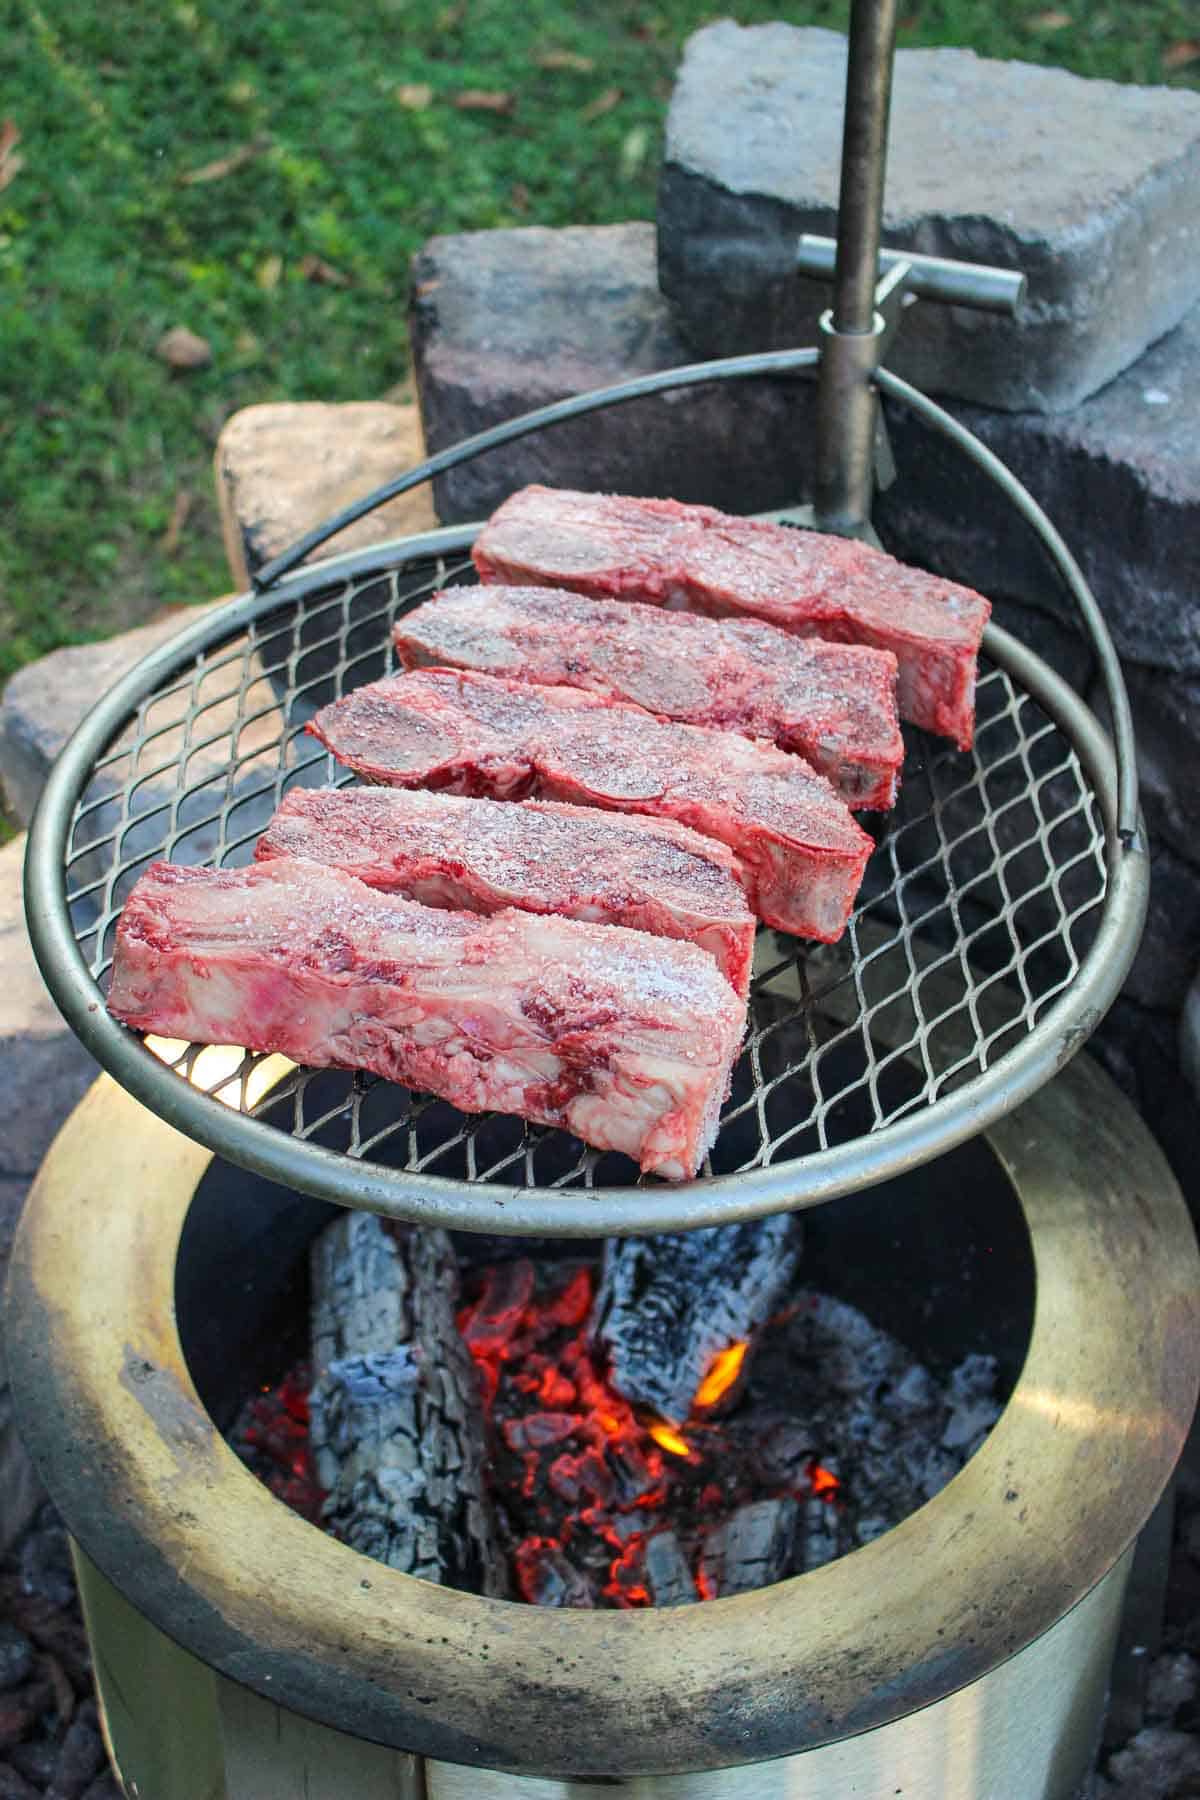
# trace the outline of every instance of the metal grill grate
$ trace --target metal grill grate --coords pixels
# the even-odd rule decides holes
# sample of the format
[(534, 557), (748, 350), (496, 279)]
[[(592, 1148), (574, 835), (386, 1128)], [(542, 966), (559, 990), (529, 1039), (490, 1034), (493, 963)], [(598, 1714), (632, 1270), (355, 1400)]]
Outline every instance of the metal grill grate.
[[(837, 1150), (926, 1110), (995, 1066), (1036, 1027), (1056, 997), (1070, 987), (1095, 936), (1106, 889), (1106, 836), (1102, 810), (1070, 738), (1011, 673), (985, 657), (980, 673), (976, 746), (968, 756), (910, 729), (900, 804), (874, 826), (879, 840), (847, 937), (836, 947), (812, 946), (760, 928), (748, 1036), (706, 1174), (731, 1177)], [(455, 556), (419, 556), (337, 578), (308, 575), (287, 599), (259, 601), (259, 612), (144, 693), (92, 767), (75, 803), (65, 847), (66, 898), (72, 929), (92, 978), (105, 988), (117, 918), (135, 880), (153, 858), (230, 867), (251, 861), (255, 841), (288, 788), (350, 779), (303, 727), (320, 704), (392, 670), (389, 624), (436, 587), (474, 578), (469, 562)], [(592, 1151), (568, 1135), (500, 1116), (466, 1117), (442, 1102), (361, 1074), (289, 1069), (264, 1093), (281, 1059), (150, 1040), (174, 1074), (160, 1070), (150, 1085), (188, 1080), (217, 1115), (223, 1105), (268, 1121), (269, 1132), (372, 1165), (398, 1190), (388, 1210), (406, 1211), (403, 1178), (546, 1191), (629, 1192), (638, 1172), (624, 1157)], [(274, 1173), (269, 1141), (256, 1160)]]

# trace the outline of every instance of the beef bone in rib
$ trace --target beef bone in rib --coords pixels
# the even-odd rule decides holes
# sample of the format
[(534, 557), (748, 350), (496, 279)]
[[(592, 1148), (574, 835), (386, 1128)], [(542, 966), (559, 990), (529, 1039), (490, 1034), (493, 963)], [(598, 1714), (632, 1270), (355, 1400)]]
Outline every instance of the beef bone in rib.
[(362, 687), (321, 711), (307, 727), (344, 763), (373, 781), (515, 800), (533, 795), (676, 820), (731, 846), (743, 866), (751, 906), (768, 925), (806, 937), (834, 942), (843, 932), (873, 844), (826, 781), (799, 758), (734, 734), (702, 727), (662, 723), (641, 709), (570, 688), (533, 686), (474, 673), (422, 669)]
[(754, 618), (719, 620), (646, 605), (596, 599), (555, 588), (489, 587), (443, 590), (399, 620), (392, 633), (403, 666), (450, 666), (546, 684), (574, 686), (641, 706), (663, 719), (730, 730), (769, 740), (804, 757), (852, 808), (887, 809), (894, 803), (904, 751), (896, 707), (897, 663), (890, 651), (813, 639), (801, 640)]
[(870, 645), (893, 652), (898, 662), (900, 715), (969, 749), (973, 738), (977, 655), (991, 604), (974, 591), (900, 562), (858, 541), (726, 515), (712, 508), (662, 500), (582, 493), (533, 485), (517, 492), (496, 511), (476, 541), (473, 557), (484, 583), (565, 587), (591, 596), (638, 600), (718, 616), (753, 616), (800, 635)]
[(374, 887), (434, 906), (489, 914), (507, 908), (617, 925), (696, 943), (712, 956), (740, 996), (748, 991), (757, 922), (748, 908), (733, 855), (726, 846), (674, 822), (549, 802), (502, 803), (399, 788), (345, 788), (319, 790), (298, 788), (289, 793), (256, 846), (256, 858), (301, 857), (341, 869)]
[(693, 1176), (712, 1142), (745, 1022), (745, 1008), (709, 957), (695, 946), (608, 926), (506, 910), (489, 918), (435, 909), (372, 890), (349, 875), (302, 860), (280, 859), (236, 871), (153, 864), (133, 887), (118, 927), (108, 1009), (131, 1027), (192, 1040), (276, 1051), (309, 1066), (363, 1069), (445, 1099), (467, 1112), (497, 1110), (566, 1129), (598, 1148), (620, 1150), (669, 1180)]

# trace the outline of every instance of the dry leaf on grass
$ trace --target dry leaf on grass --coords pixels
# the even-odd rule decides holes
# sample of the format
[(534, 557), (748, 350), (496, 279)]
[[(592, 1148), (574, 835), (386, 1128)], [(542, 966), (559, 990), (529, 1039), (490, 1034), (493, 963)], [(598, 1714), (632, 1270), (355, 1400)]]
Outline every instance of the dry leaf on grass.
[(181, 185), (197, 185), (223, 179), (257, 158), (270, 147), (267, 139), (259, 139), (238, 147), (227, 155), (181, 175), (178, 179)]
[(516, 98), (511, 92), (479, 89), (468, 89), (460, 92), (454, 96), (453, 104), (459, 111), (481, 111), (496, 114), (507, 114), (515, 110)]
[(274, 291), (278, 286), (283, 274), (283, 258), (276, 253), (265, 258), (259, 265), (255, 274), (256, 285), (264, 292)]
[(1041, 33), (1052, 33), (1069, 27), (1073, 22), (1071, 15), (1060, 10), (1050, 10), (1030, 16), (1026, 21), (1026, 25), (1029, 30)]
[(174, 556), (178, 549), (182, 533), (193, 505), (193, 496), (187, 489), (182, 489), (177, 492), (168, 524), (160, 541), (159, 547), (162, 554), (168, 558)]
[(580, 110), (580, 118), (586, 122), (591, 122), (605, 115), (616, 107), (623, 98), (622, 90), (614, 87), (605, 90)]
[(297, 266), (299, 271), (307, 280), (320, 284), (341, 287), (348, 287), (352, 285), (352, 277), (328, 262), (312, 253), (303, 256)]
[(402, 84), (395, 89), (394, 96), (399, 105), (409, 110), (425, 110), (433, 101), (433, 88), (427, 83), (419, 82)]
[(16, 146), (21, 140), (21, 133), (12, 118), (6, 118), (0, 125), (0, 190), (6, 189), (24, 165), (25, 158), (16, 153)]
[(554, 71), (563, 70), (589, 74), (595, 70), (594, 59), (585, 55), (565, 49), (552, 48), (538, 54), (535, 58), (536, 65), (543, 69)]
[(167, 331), (158, 342), (156, 349), (157, 356), (173, 369), (180, 371), (190, 371), (208, 366), (212, 360), (212, 352), (209, 343), (186, 327), (178, 326)]
[(1163, 68), (1170, 71), (1183, 68), (1200, 59), (1200, 39), (1177, 41), (1164, 50), (1162, 60)]

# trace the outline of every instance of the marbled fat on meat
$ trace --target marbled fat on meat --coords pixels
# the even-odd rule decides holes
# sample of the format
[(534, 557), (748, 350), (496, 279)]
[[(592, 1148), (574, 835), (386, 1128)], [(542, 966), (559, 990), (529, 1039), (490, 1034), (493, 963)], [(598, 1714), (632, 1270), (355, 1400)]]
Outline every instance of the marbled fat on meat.
[(350, 876), (308, 861), (278, 860), (224, 872), (156, 862), (133, 887), (118, 928), (108, 1009), (136, 1030), (280, 1053), (304, 1065), (368, 1070), (397, 1083), (437, 1095), (467, 1112), (497, 1110), (568, 1130), (596, 1148), (619, 1150), (669, 1180), (693, 1176), (712, 1141), (745, 1024), (745, 1008), (707, 954), (694, 946), (623, 929), (507, 910), (488, 917), (436, 909), (377, 892)]
[(979, 594), (852, 540), (725, 515), (712, 508), (669, 501), (583, 493), (534, 485), (517, 492), (497, 510), (476, 541), (473, 557), (484, 583), (568, 588), (590, 596), (637, 600), (721, 617), (754, 616), (798, 635), (868, 645), (891, 651), (898, 661), (900, 715), (969, 749), (973, 738), (977, 655), (991, 604)]
[(373, 782), (513, 800), (540, 797), (675, 820), (729, 845), (739, 860), (750, 905), (767, 924), (798, 935), (834, 942), (843, 932), (873, 844), (826, 781), (797, 757), (735, 734), (703, 727), (662, 723), (643, 710), (569, 687), (540, 687), (468, 672), (420, 670), (365, 686), (321, 711), (307, 727), (344, 763)]
[(897, 662), (891, 651), (796, 637), (756, 619), (717, 619), (621, 601), (600, 600), (561, 589), (494, 587), (445, 589), (400, 619), (392, 630), (398, 655), (405, 668), (432, 666), (464, 668), (534, 683), (572, 686), (642, 706), (659, 718), (734, 731), (768, 740), (805, 758), (852, 808), (888, 809), (895, 799), (904, 750), (896, 706)]
[(726, 846), (673, 822), (550, 802), (501, 803), (397, 788), (343, 788), (320, 790), (297, 788), (288, 794), (255, 849), (258, 860), (299, 856), (341, 869), (376, 888), (399, 893), (428, 905), (490, 913), (509, 907), (632, 928), (695, 943), (711, 955), (740, 996), (748, 991), (756, 923), (747, 905), (734, 857)]

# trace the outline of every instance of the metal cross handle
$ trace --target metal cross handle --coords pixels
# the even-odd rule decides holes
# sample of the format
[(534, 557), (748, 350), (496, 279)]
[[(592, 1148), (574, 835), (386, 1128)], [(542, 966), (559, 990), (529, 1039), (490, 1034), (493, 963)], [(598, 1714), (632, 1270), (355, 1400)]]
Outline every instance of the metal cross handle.
[(833, 305), (821, 318), (814, 520), (820, 529), (854, 537), (869, 534), (871, 501), (876, 481), (885, 488), (896, 473), (873, 382), (874, 372), (891, 342), (905, 309), (919, 297), (1013, 315), (1024, 297), (1025, 277), (1017, 271), (881, 249), (880, 240), (898, 0), (852, 0), (850, 26), (837, 240), (803, 235), (797, 250), (797, 272), (820, 279), (834, 277)]

